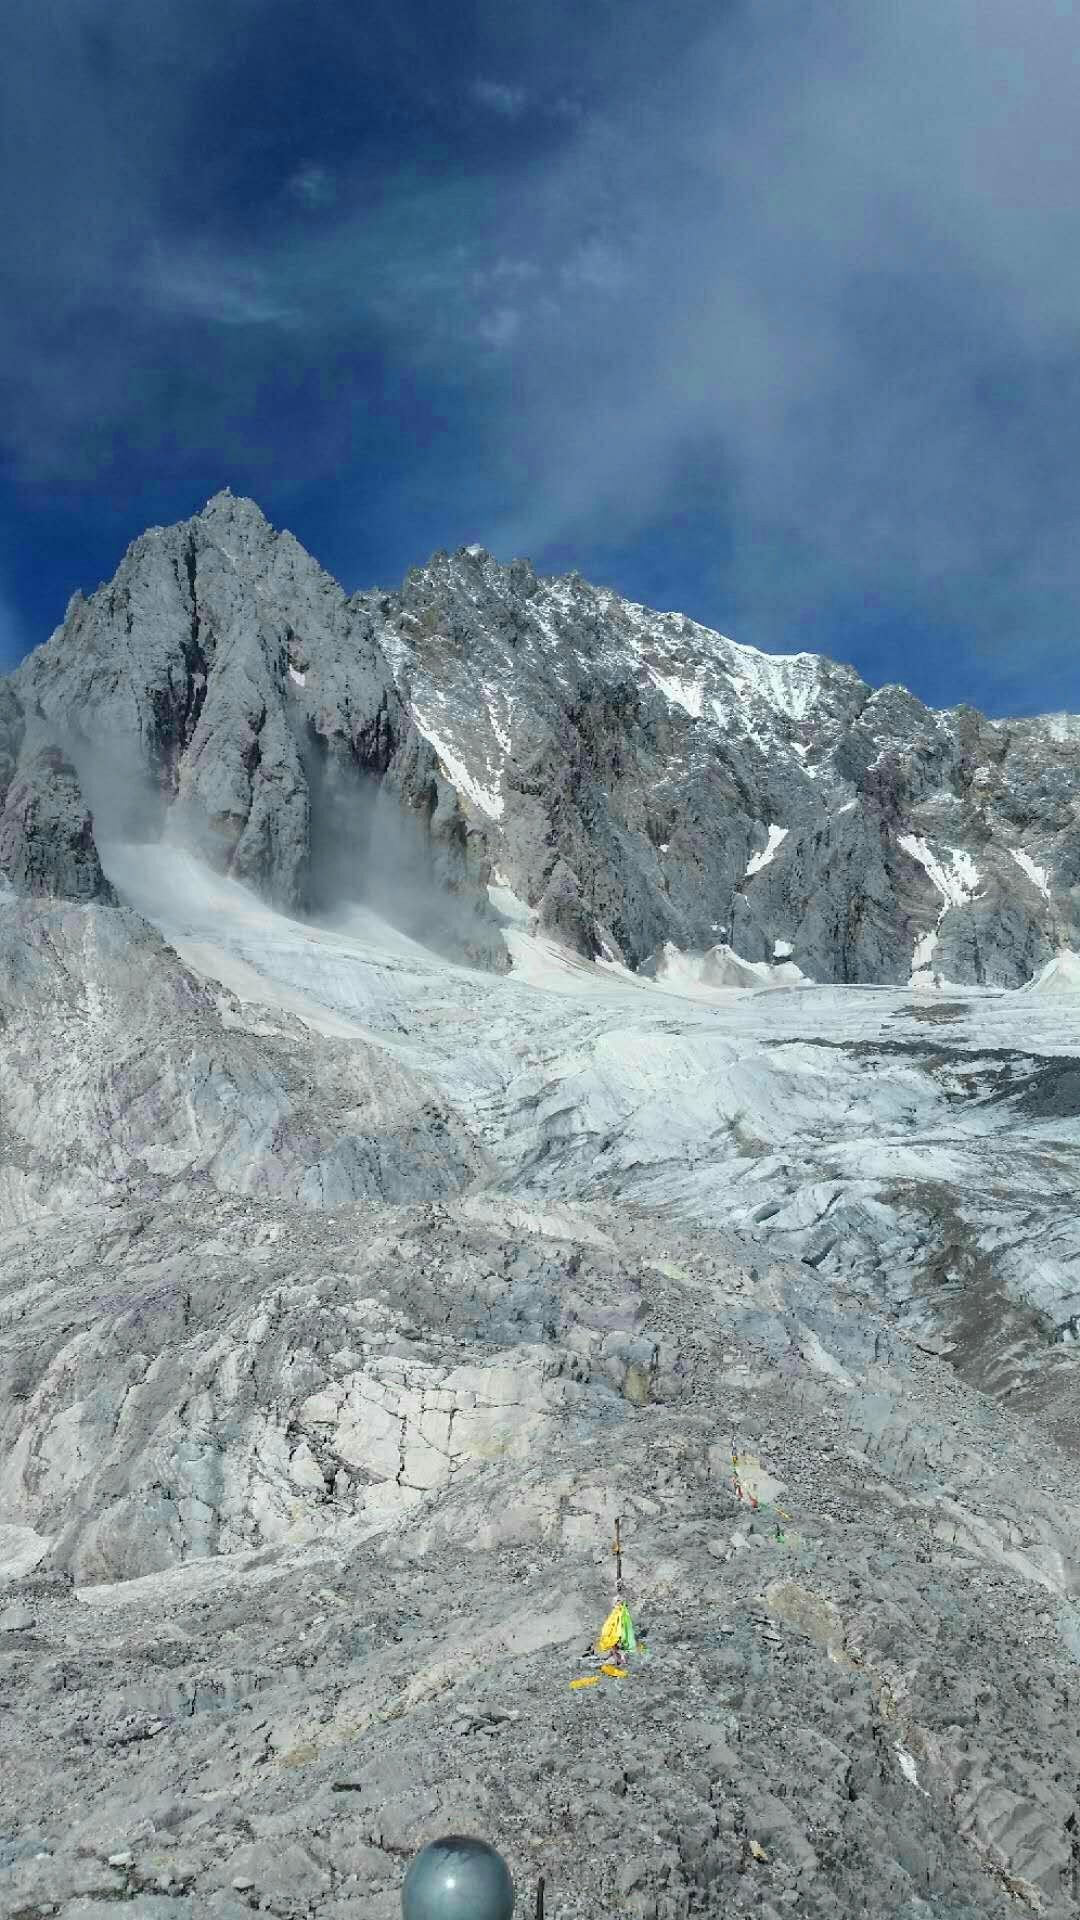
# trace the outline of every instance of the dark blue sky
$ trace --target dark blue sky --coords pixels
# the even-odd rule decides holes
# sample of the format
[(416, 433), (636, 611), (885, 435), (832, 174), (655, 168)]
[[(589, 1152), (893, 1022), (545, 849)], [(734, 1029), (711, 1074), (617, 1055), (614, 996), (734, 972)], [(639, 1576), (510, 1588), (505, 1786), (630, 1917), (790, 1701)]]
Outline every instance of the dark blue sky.
[(393, 583), (434, 549), (480, 540), (502, 559), (526, 552), (542, 572), (569, 570), (773, 650), (821, 649), (939, 704), (966, 699), (998, 715), (1080, 704), (1080, 16), (1068, 0), (887, 0), (551, 0), (534, 8), (471, 0), (6, 0), (0, 25), (3, 301), (0, 305), (0, 664), (49, 635), (74, 588), (93, 589), (143, 527), (189, 516), (222, 484), (255, 497), (275, 524), (288, 526), (347, 587)]

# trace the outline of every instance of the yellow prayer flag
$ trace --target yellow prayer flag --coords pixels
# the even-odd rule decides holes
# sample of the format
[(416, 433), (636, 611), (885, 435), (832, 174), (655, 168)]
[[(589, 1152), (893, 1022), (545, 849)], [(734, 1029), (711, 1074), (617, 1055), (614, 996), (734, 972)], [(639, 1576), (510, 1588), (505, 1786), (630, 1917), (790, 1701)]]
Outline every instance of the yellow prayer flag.
[(621, 1643), (623, 1602), (617, 1601), (604, 1623), (594, 1649), (599, 1653), (609, 1652)]

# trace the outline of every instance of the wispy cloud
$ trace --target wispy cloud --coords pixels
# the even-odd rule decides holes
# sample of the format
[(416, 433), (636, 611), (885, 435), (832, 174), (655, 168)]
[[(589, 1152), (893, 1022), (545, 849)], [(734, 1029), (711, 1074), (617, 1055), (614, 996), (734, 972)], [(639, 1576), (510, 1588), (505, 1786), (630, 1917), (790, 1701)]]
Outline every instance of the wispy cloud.
[(333, 206), (337, 197), (337, 184), (335, 174), (325, 167), (312, 163), (299, 168), (287, 181), (286, 190), (290, 197), (308, 209), (319, 210)]
[(300, 308), (283, 300), (273, 290), (273, 276), (255, 263), (231, 262), (225, 258), (178, 252), (170, 257), (159, 244), (154, 245), (142, 284), (147, 299), (170, 313), (185, 315), (228, 327), (295, 327), (301, 320)]
[(536, 261), (526, 258), (498, 257), (490, 268), (488, 277), (495, 282), (526, 283), (535, 281), (543, 277), (543, 269)]
[(519, 335), (521, 327), (521, 314), (517, 309), (507, 306), (502, 306), (480, 317), (477, 326), (479, 337), (494, 349), (502, 349), (511, 345)]
[[(716, 515), (731, 549), (714, 583), (731, 621), (753, 619), (752, 639), (791, 646), (830, 608), (837, 624), (872, 604), (953, 633), (1013, 693), (1015, 648), (1049, 674), (1071, 643), (1080, 579), (1080, 225), (1069, 158), (1078, 108), (1079, 23), (1064, 13), (1027, 16), (1023, 39), (1009, 0), (868, 10), (852, 2), (823, 12), (780, 4), (744, 9), (737, 29), (713, 31), (628, 119), (594, 117), (546, 169), (533, 206), (517, 201), (518, 223), (542, 228), (562, 292), (617, 291), (619, 324), (586, 300), (568, 308), (545, 362), (546, 394), (518, 412), (513, 432), (529, 449), (530, 489), (489, 540), (533, 552), (573, 542), (626, 543), (669, 507), (676, 473), (697, 465), (713, 475)], [(542, 218), (555, 204), (576, 212), (559, 222)], [(600, 235), (576, 241), (573, 229), (593, 223)]]
[(573, 249), (559, 269), (559, 277), (564, 288), (570, 290), (585, 289), (605, 294), (620, 294), (626, 291), (630, 280), (629, 265), (614, 240), (592, 237)]
[(477, 78), (473, 83), (471, 90), (473, 98), (494, 113), (509, 119), (515, 119), (523, 113), (529, 98), (527, 91), (522, 87), (481, 78)]

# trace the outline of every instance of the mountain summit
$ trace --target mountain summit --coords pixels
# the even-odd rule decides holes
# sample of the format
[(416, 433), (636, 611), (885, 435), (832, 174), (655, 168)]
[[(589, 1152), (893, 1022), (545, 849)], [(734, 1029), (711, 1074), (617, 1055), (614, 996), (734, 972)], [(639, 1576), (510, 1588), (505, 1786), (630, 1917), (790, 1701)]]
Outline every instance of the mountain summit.
[(1062, 716), (1014, 723), (989, 721), (970, 707), (931, 711), (899, 685), (871, 690), (852, 669), (815, 654), (766, 655), (678, 615), (658, 613), (571, 576), (540, 580), (523, 561), (504, 566), (473, 546), (411, 572), (396, 596), (361, 596), (400, 690), (515, 890), (584, 952), (609, 952), (635, 969), (663, 959), (665, 946), (702, 954), (724, 942), (749, 962), (790, 961), (818, 981), (906, 983), (911, 977), (1016, 986), (1076, 936), (1079, 847), (1075, 823), (1080, 724)]
[(389, 902), (414, 932), (490, 966), (503, 963), (484, 888), (493, 868), (537, 914), (540, 926), (581, 954), (659, 973), (679, 954), (707, 971), (738, 960), (823, 982), (1021, 984), (1078, 939), (1080, 860), (1076, 807), (1080, 722), (1069, 716), (992, 722), (967, 706), (934, 712), (898, 685), (871, 690), (852, 669), (815, 654), (766, 655), (676, 614), (654, 612), (571, 576), (543, 579), (522, 559), (503, 566), (477, 545), (435, 555), (393, 591), (346, 595), (288, 533), (275, 533), (254, 503), (222, 492), (188, 522), (150, 530), (129, 548), (112, 582), (71, 601), (63, 624), (0, 688), (0, 866), (17, 888), (94, 898), (105, 886), (94, 835), (180, 833), (216, 866), (288, 907), (318, 907), (343, 894)]

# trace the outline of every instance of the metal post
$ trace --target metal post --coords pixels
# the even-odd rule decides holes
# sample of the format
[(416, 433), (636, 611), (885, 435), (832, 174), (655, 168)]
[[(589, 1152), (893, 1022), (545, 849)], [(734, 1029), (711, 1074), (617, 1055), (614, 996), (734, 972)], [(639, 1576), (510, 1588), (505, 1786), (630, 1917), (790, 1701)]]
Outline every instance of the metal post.
[(535, 1920), (544, 1920), (544, 1900), (545, 1878), (541, 1875), (538, 1883), (536, 1899)]

